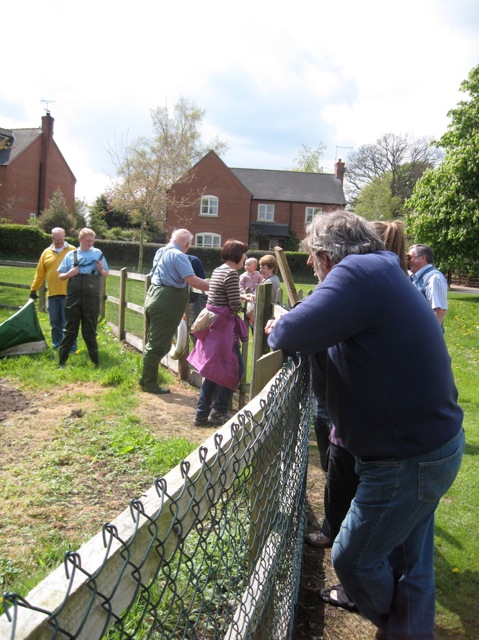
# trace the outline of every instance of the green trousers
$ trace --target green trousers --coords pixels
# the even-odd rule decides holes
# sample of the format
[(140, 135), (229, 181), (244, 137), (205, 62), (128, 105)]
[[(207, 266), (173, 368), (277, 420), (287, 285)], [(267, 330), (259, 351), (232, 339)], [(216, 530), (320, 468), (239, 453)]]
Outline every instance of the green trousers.
[(142, 382), (145, 387), (157, 384), (158, 369), (161, 359), (169, 352), (175, 333), (185, 311), (188, 300), (188, 288), (179, 288), (151, 285), (146, 296), (145, 307), (145, 312), (149, 325), (147, 343), (144, 352), (143, 361)]

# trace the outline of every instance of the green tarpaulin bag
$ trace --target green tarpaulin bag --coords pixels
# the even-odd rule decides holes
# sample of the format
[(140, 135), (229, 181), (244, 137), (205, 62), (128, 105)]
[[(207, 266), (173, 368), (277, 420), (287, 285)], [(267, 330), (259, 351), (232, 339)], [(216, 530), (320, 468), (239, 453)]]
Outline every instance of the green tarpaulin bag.
[(11, 355), (18, 355), (36, 353), (43, 351), (47, 348), (47, 344), (39, 323), (34, 301), (31, 298), (19, 311), (0, 324), (0, 357)]

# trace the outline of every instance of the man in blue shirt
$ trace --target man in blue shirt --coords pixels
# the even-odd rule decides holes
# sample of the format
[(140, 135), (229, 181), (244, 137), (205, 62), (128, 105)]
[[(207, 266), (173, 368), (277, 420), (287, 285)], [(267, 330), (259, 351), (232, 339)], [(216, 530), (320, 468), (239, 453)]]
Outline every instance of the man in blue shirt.
[(208, 281), (198, 277), (195, 273), (191, 262), (186, 255), (193, 238), (192, 234), (186, 229), (177, 229), (173, 233), (169, 244), (159, 249), (156, 253), (150, 274), (151, 284), (146, 297), (145, 306), (145, 312), (148, 322), (148, 335), (143, 357), (142, 373), (139, 383), (143, 390), (148, 393), (161, 394), (169, 393), (169, 389), (163, 388), (158, 385), (158, 372), (160, 361), (169, 352), (174, 335), (188, 304), (188, 285), (204, 291), (208, 290), (209, 286)]
[(407, 265), (412, 274), (410, 279), (416, 287), (426, 297), (432, 308), (440, 325), (443, 325), (444, 318), (447, 312), (447, 294), (448, 286), (447, 281), (443, 274), (433, 265), (433, 251), (430, 246), (422, 244), (417, 244), (410, 247), (407, 256)]
[(462, 426), (463, 413), (459, 405), (448, 352), (441, 329), (426, 301), (403, 275), (397, 255), (384, 250), (384, 245), (367, 221), (346, 210), (317, 215), (308, 228), (307, 244), (310, 254), (307, 262), (313, 265), (322, 283), (302, 303), (277, 320), (268, 321), (269, 346), (290, 353), (317, 354), (327, 348), (327, 405), (338, 437), (355, 459), (359, 486), (333, 545), (332, 558), (335, 571), (346, 592), (363, 615), (378, 626), (378, 638), (409, 638), (434, 639), (434, 512), (441, 498), (451, 486), (459, 469), (465, 444)]

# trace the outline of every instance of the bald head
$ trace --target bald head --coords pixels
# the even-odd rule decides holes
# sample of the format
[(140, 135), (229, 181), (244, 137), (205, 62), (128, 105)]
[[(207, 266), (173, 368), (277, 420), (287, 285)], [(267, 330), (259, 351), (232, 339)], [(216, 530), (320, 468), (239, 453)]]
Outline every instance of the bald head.
[(173, 242), (179, 246), (186, 253), (193, 240), (193, 236), (189, 230), (185, 229), (175, 229), (172, 234), (171, 238), (171, 242)]
[(54, 227), (51, 232), (51, 236), (53, 244), (56, 249), (62, 249), (65, 243), (65, 233), (64, 229), (59, 227)]

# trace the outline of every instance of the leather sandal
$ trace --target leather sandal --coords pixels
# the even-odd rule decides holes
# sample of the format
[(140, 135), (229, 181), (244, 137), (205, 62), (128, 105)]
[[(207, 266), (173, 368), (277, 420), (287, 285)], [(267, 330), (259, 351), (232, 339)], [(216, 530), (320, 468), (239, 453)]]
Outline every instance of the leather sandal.
[(348, 611), (358, 613), (359, 609), (349, 597), (340, 583), (329, 588), (322, 589), (320, 592), (320, 596), (322, 601), (333, 606), (344, 609)]

